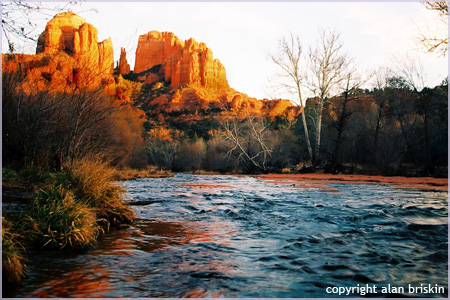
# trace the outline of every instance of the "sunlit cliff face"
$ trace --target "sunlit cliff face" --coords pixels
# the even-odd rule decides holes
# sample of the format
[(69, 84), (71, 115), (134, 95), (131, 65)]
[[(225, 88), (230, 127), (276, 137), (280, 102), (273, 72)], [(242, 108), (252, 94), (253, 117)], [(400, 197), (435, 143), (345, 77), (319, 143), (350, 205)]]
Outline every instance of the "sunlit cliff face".
[(39, 38), (36, 50), (37, 55), (2, 55), (2, 71), (13, 74), (20, 83), (21, 92), (28, 94), (42, 91), (71, 94), (81, 90), (91, 90), (103, 88), (108, 95), (112, 95), (125, 102), (131, 101), (129, 95), (123, 95), (126, 89), (121, 78), (112, 77), (113, 67), (113, 46), (110, 38), (98, 43), (97, 29), (82, 18), (71, 12), (59, 13), (48, 22), (46, 28)]
[(136, 52), (136, 56), (134, 72), (139, 73), (159, 65), (161, 66), (161, 75), (165, 81), (171, 82), (171, 87), (176, 88), (188, 84), (196, 85), (215, 90), (229, 89), (225, 69), (219, 60), (213, 58), (213, 52), (203, 43), (199, 43), (192, 38), (186, 41), (181, 40), (171, 32), (165, 32), (151, 31), (148, 33), (140, 36)]
[[(192, 38), (184, 41), (170, 32), (151, 31), (139, 37), (136, 53), (134, 76), (130, 81), (123, 81), (121, 75), (113, 77), (113, 46), (110, 38), (98, 43), (97, 29), (82, 18), (71, 12), (64, 12), (57, 15), (49, 21), (44, 31), (39, 38), (35, 55), (3, 55), (3, 71), (20, 74), (22, 91), (29, 94), (39, 91), (56, 92), (71, 94), (78, 90), (95, 89), (102, 87), (108, 95), (115, 96), (122, 101), (130, 102), (132, 94), (141, 93), (141, 103), (151, 107), (150, 117), (177, 112), (185, 112), (179, 117), (191, 120), (207, 117), (202, 113), (212, 110), (216, 117), (222, 112), (243, 117), (252, 114), (263, 114), (273, 118), (280, 116), (292, 119), (301, 111), (288, 100), (259, 100), (234, 90), (228, 84), (225, 68), (218, 59), (214, 59), (212, 50), (203, 43), (199, 43)], [(126, 51), (122, 49), (117, 68), (118, 73), (125, 76), (130, 73), (130, 67), (126, 59)], [(151, 87), (151, 93), (140, 91), (141, 83)], [(138, 81), (135, 85), (130, 83)]]
[(111, 74), (113, 71), (113, 63), (114, 63), (112, 42), (110, 38), (99, 43), (97, 38), (98, 31), (94, 26), (86, 22), (86, 20), (71, 12), (64, 12), (57, 15), (47, 23), (46, 28), (39, 38), (36, 50), (36, 53), (55, 54), (62, 51), (75, 58), (82, 68), (100, 73)]
[(173, 92), (151, 97), (146, 100), (149, 105), (155, 107), (155, 114), (162, 114), (180, 111), (196, 111), (209, 110), (226, 111), (238, 113), (243, 116), (251, 114), (264, 114), (274, 117), (278, 116), (295, 117), (300, 111), (288, 100), (259, 100), (234, 90), (228, 84), (225, 68), (218, 59), (214, 59), (212, 51), (205, 43), (199, 43), (192, 38), (184, 41), (170, 32), (151, 31), (140, 36), (137, 47), (134, 73), (138, 76), (138, 79), (155, 87), (156, 93), (161, 87), (161, 83), (168, 83), (169, 87)]

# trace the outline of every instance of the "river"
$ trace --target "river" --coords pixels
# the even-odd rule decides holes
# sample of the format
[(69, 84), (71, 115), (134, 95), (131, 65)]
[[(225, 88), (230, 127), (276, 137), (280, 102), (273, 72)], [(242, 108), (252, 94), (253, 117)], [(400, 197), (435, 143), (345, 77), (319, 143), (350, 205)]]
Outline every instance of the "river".
[[(343, 296), (355, 296), (398, 297), (403, 296), (448, 297), (448, 192), (396, 187), (382, 184), (366, 183), (328, 183), (326, 187), (310, 185), (303, 186), (242, 176), (176, 174), (174, 178), (140, 179), (122, 182), (127, 191), (127, 200), (152, 202), (146, 205), (133, 206), (138, 217), (131, 226), (113, 230), (100, 239), (96, 247), (86, 253), (56, 252), (50, 251), (33, 255), (29, 273), (16, 297), (183, 297), (270, 298), (335, 297), (339, 287), (354, 287), (353, 292)], [(431, 293), (422, 288), (411, 294), (407, 287), (435, 287)], [(369, 286), (376, 287), (365, 294), (361, 288)], [(382, 293), (382, 289), (387, 287), (390, 294)]]

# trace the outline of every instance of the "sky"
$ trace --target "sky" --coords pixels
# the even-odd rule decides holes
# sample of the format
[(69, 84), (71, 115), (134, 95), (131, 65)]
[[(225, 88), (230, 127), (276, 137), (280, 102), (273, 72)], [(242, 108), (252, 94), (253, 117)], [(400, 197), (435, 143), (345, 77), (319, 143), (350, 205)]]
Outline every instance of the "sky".
[[(427, 86), (436, 86), (448, 75), (448, 57), (440, 57), (436, 54), (424, 52), (417, 41), (419, 30), (430, 31), (441, 28), (436, 12), (429, 11), (418, 2), (82, 2), (70, 9), (84, 18), (98, 29), (99, 41), (111, 37), (114, 47), (115, 61), (119, 59), (121, 46), (126, 49), (128, 61), (133, 69), (138, 37), (152, 30), (170, 31), (183, 40), (193, 37), (196, 41), (205, 43), (213, 52), (215, 58), (219, 59), (225, 68), (230, 86), (236, 90), (257, 98), (277, 98), (269, 86), (270, 79), (277, 71), (277, 67), (266, 58), (269, 53), (276, 53), (279, 40), (291, 32), (299, 36), (305, 50), (317, 40), (319, 28), (334, 30), (340, 33), (343, 44), (343, 51), (353, 58), (361, 73), (368, 73), (382, 66), (391, 66), (395, 58), (411, 57), (422, 62)], [(46, 22), (42, 22), (40, 31), (44, 30)], [(3, 53), (6, 45), (2, 41)]]

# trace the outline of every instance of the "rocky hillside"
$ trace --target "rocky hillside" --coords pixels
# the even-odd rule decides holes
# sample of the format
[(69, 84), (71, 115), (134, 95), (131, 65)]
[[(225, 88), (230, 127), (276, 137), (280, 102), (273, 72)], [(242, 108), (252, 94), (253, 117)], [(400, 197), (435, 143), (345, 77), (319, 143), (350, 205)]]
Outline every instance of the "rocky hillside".
[(195, 122), (207, 119), (219, 119), (225, 116), (235, 116), (244, 117), (250, 114), (262, 115), (272, 118), (278, 117), (293, 118), (300, 112), (289, 100), (259, 100), (234, 90), (228, 84), (225, 68), (218, 59), (214, 59), (212, 50), (203, 43), (199, 43), (192, 38), (185, 41), (170, 32), (151, 31), (139, 37), (136, 53), (134, 71), (131, 70), (125, 49), (121, 49), (120, 58), (114, 71), (113, 45), (110, 38), (99, 42), (96, 28), (71, 11), (58, 14), (48, 22), (38, 41), (35, 55), (2, 55), (3, 71), (14, 72), (22, 76), (22, 89), (26, 92), (44, 90), (69, 93), (77, 89), (94, 89), (102, 86), (108, 94), (144, 110), (150, 122), (157, 118), (171, 121), (159, 123), (160, 126), (172, 126), (178, 122)]
[(22, 90), (26, 93), (32, 93), (38, 91), (72, 93), (77, 89), (93, 90), (102, 86), (107, 94), (116, 96), (123, 101), (131, 102), (132, 89), (137, 89), (140, 84), (134, 86), (124, 81), (121, 77), (113, 76), (114, 65), (113, 48), (111, 38), (98, 43), (97, 29), (82, 18), (70, 11), (58, 14), (48, 22), (45, 29), (39, 37), (36, 50), (36, 55), (14, 54), (2, 55), (2, 71), (16, 74), (22, 83)]
[(228, 83), (225, 69), (218, 59), (214, 59), (212, 51), (205, 43), (199, 43), (192, 38), (184, 42), (171, 32), (152, 31), (139, 37), (136, 53), (134, 72), (129, 73), (126, 59), (126, 53), (122, 51), (117, 71), (126, 78), (141, 82), (145, 85), (137, 103), (146, 112), (150, 119), (169, 120), (170, 125), (186, 123), (209, 122), (205, 119), (211, 119), (219, 120), (225, 117), (233, 116), (244, 117), (250, 114), (257, 115), (262, 115), (272, 119), (279, 117), (293, 119), (299, 112), (299, 108), (295, 106), (288, 100), (271, 100), (267, 99), (259, 100), (231, 88)]

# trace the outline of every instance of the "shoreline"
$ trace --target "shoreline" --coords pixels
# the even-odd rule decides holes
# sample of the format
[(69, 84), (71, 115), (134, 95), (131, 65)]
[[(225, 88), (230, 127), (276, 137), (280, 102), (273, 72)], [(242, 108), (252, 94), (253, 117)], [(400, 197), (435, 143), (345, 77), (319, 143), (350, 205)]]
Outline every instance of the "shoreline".
[(279, 183), (301, 185), (306, 187), (309, 185), (322, 185), (328, 183), (349, 183), (372, 184), (382, 184), (405, 188), (420, 189), (434, 191), (448, 191), (448, 178), (420, 177), (389, 176), (373, 175), (338, 175), (318, 173), (310, 173), (308, 174), (268, 174), (252, 175), (250, 176), (263, 180), (272, 181)]
[[(121, 174), (123, 176), (118, 180), (129, 180), (149, 178), (163, 178), (172, 177), (178, 173), (182, 173), (207, 176), (212, 175), (229, 175), (239, 177), (247, 176), (263, 180), (272, 181), (277, 183), (301, 185), (303, 187), (322, 187), (332, 189), (325, 186), (328, 183), (350, 183), (391, 185), (396, 187), (418, 189), (434, 191), (448, 191), (448, 178), (424, 177), (391, 176), (375, 175), (353, 174), (338, 174), (338, 175), (326, 173), (292, 173), (286, 174), (280, 173), (258, 174), (245, 174), (239, 173), (235, 174), (200, 171), (188, 172), (183, 172), (161, 171), (152, 173), (148, 172), (135, 171), (133, 175), (129, 176), (130, 170), (126, 170), (127, 175)], [(138, 176), (136, 173), (140, 173)]]

